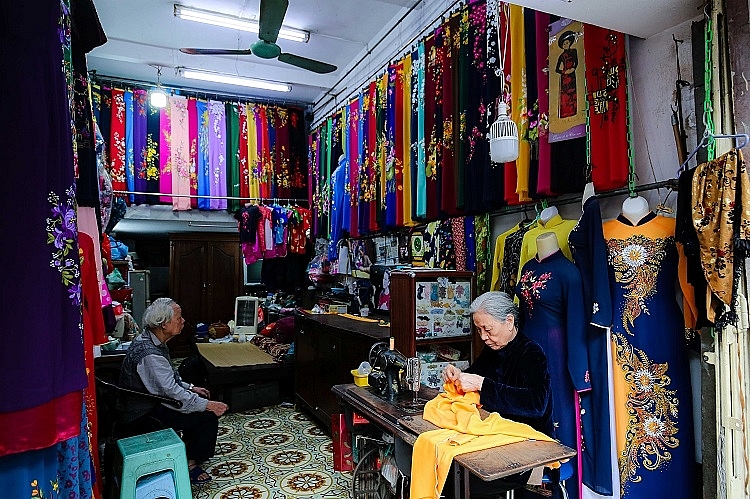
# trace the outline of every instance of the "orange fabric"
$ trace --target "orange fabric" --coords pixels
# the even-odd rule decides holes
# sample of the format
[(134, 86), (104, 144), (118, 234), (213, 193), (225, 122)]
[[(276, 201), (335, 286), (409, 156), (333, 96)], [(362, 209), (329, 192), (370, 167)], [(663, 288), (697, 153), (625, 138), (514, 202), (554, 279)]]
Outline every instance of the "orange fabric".
[[(553, 439), (529, 426), (503, 418), (498, 413), (492, 413), (482, 421), (478, 408), (480, 393), (476, 392), (463, 393), (457, 390), (453, 383), (446, 383), (444, 387), (445, 391), (425, 405), (423, 418), (443, 429), (424, 432), (418, 437), (413, 447), (412, 464), (412, 476), (419, 478), (411, 481), (410, 498), (415, 499), (431, 498), (437, 499), (442, 492), (453, 458), (461, 454), (528, 440), (553, 441)], [(559, 467), (559, 461), (548, 466)]]

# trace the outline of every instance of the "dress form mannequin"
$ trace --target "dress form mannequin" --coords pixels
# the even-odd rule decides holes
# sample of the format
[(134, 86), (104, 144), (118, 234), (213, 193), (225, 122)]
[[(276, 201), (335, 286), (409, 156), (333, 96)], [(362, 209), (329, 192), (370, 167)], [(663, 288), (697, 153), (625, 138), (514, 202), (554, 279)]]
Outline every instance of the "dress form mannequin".
[(551, 206), (544, 209), (541, 213), (539, 218), (542, 224), (544, 225), (551, 219), (555, 216), (559, 214), (558, 210), (555, 206)]
[(590, 182), (585, 185), (582, 198), (582, 205), (586, 205), (585, 204), (588, 199), (596, 194), (595, 191), (593, 182)]
[(635, 197), (629, 197), (623, 202), (622, 209), (622, 215), (633, 223), (633, 225), (637, 225), (640, 220), (650, 212), (650, 208), (646, 199), (640, 196)]
[(540, 235), (536, 238), (537, 252), (537, 260), (541, 261), (556, 252), (560, 250), (560, 249), (556, 234), (553, 232), (548, 232)]

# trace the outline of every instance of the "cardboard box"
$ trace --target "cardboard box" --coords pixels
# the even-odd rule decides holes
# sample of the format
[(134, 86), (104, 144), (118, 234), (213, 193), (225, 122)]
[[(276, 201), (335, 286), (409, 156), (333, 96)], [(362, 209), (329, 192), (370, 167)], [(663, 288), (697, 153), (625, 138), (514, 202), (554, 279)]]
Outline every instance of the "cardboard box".
[(337, 305), (331, 304), (329, 305), (328, 306), (328, 312), (331, 313), (341, 314), (345, 314), (349, 311), (347, 305)]
[(345, 414), (332, 414), (331, 420), (333, 447), (333, 462), (335, 471), (352, 471), (354, 467), (352, 452), (352, 445), (351, 436), (345, 420)]

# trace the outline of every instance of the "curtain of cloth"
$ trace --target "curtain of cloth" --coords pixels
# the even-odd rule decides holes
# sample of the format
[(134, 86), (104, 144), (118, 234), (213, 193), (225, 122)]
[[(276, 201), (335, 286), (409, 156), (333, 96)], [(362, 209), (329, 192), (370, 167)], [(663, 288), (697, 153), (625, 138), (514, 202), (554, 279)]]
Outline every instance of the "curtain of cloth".
[(403, 225), (409, 227), (416, 225), (413, 219), (412, 190), (414, 184), (412, 180), (412, 165), (413, 165), (411, 148), (412, 140), (412, 54), (410, 53), (403, 58), (403, 69), (401, 77), (403, 79), (402, 96), (402, 101), (403, 105), (401, 118), (402, 134), (400, 137), (403, 157), (402, 171), (403, 185), (403, 198), (402, 202), (403, 220)]
[[(166, 106), (159, 111), (159, 132), (160, 136), (159, 145), (160, 152), (159, 157), (159, 168), (160, 172), (159, 179), (159, 191), (163, 194), (172, 194), (172, 178), (171, 135), (171, 102), (169, 99)], [(172, 196), (158, 196), (161, 203), (172, 204)]]
[(349, 129), (348, 127), (349, 141), (348, 147), (349, 155), (349, 180), (350, 202), (350, 233), (351, 237), (359, 237), (358, 215), (359, 203), (359, 172), (360, 168), (359, 147), (360, 143), (359, 132), (360, 118), (359, 99), (356, 98), (349, 102)]
[(171, 151), (172, 179), (171, 192), (180, 196), (172, 197), (171, 203), (174, 211), (185, 211), (191, 209), (190, 198), (181, 196), (190, 195), (190, 149), (188, 104), (186, 96), (170, 96), (171, 122)]
[(239, 174), (239, 195), (244, 199), (240, 202), (249, 202), (250, 192), (249, 148), (248, 143), (248, 122), (247, 105), (239, 102), (237, 106), (239, 118), (239, 131), (238, 152)]
[(259, 181), (260, 177), (259, 164), (260, 166), (258, 151), (258, 142), (255, 105), (249, 104), (246, 105), (247, 127), (247, 139), (248, 179), (248, 195), (256, 201), (260, 196), (260, 186)]
[[(231, 102), (225, 102), (226, 128), (225, 142), (226, 148), (226, 169), (227, 195), (234, 197), (239, 197), (240, 191), (239, 185), (240, 179), (238, 149), (239, 125), (239, 115), (237, 105)], [(231, 212), (235, 212), (240, 206), (239, 200), (227, 200), (227, 209)]]
[[(210, 164), (210, 115), (207, 101), (198, 100), (196, 106), (198, 121), (197, 150), (197, 194), (201, 196), (210, 196), (211, 177)], [(197, 198), (197, 209), (206, 210), (210, 209), (210, 200), (207, 198)]]
[(454, 83), (454, 72), (458, 69), (459, 35), (459, 13), (454, 13), (444, 25), (445, 33), (442, 52), (440, 52), (442, 73), (442, 131), (440, 139), (440, 155), (441, 159), (440, 178), (440, 211), (443, 216), (454, 216), (459, 213), (458, 208), (456, 186), (457, 182), (455, 158), (456, 148), (456, 135), (459, 129), (456, 119), (455, 107), (457, 100), (455, 93), (457, 87)]
[(589, 122), (591, 169), (591, 180), (598, 191), (622, 188), (627, 182), (629, 167), (629, 152), (628, 137), (626, 63), (625, 36), (621, 33), (591, 25), (585, 25), (584, 49), (586, 65), (586, 83), (589, 105)]
[[(0, 25), (3, 31), (3, 48), (0, 52), (0, 64), (7, 69), (0, 75), (0, 92), (13, 98), (4, 100), (3, 117), (15, 125), (0, 133), (0, 146), (4, 152), (6, 191), (0, 200), (3, 215), (0, 227), (24, 243), (2, 245), (0, 261), (6, 276), (18, 275), (18, 265), (23, 263), (23, 277), (0, 289), (0, 314), (10, 327), (0, 337), (0, 433), (0, 456), (45, 447), (80, 434), (82, 391), (86, 384), (81, 325), (80, 270), (78, 260), (78, 233), (76, 224), (71, 96), (67, 91), (73, 73), (70, 64), (62, 64), (63, 51), (70, 52), (68, 2), (17, 2), (4, 4)], [(51, 327), (37, 327), (31, 335), (21, 326), (41, 314)], [(1, 460), (0, 471), (8, 470)]]
[(112, 89), (110, 132), (110, 174), (112, 178), (113, 186), (113, 190), (126, 190), (127, 186), (126, 182), (125, 167), (126, 158), (125, 143), (125, 106), (124, 91), (120, 89)]
[(226, 144), (226, 115), (224, 103), (217, 101), (208, 101), (209, 117), (209, 149), (210, 181), (209, 189), (211, 197), (209, 206), (211, 210), (218, 210), (227, 209), (227, 200), (223, 198), (227, 197), (226, 167), (226, 155), (227, 151)]
[(269, 184), (270, 192), (269, 197), (275, 198), (278, 197), (277, 170), (277, 166), (280, 160), (277, 153), (277, 139), (275, 126), (277, 117), (276, 108), (273, 106), (267, 106), (266, 110), (268, 127), (266, 131), (268, 135), (268, 144), (270, 160), (269, 165)]
[(404, 105), (403, 98), (404, 76), (404, 62), (402, 58), (395, 66), (394, 105), (394, 131), (393, 138), (395, 189), (395, 224), (399, 227), (404, 227), (404, 193), (403, 189), (404, 183), (404, 158), (403, 139), (404, 135), (403, 120), (403, 111)]
[(273, 128), (275, 135), (275, 145), (276, 159), (274, 185), (276, 190), (275, 197), (280, 198), (289, 198), (291, 195), (291, 187), (293, 181), (291, 167), (290, 118), (290, 114), (287, 109), (279, 107), (275, 107)]
[(509, 9), (510, 15), (510, 30), (511, 68), (510, 72), (511, 78), (511, 94), (510, 107), (511, 119), (518, 125), (519, 143), (519, 155), (515, 162), (516, 170), (516, 194), (519, 202), (526, 202), (532, 200), (529, 196), (530, 146), (528, 140), (528, 120), (526, 74), (527, 74), (526, 59), (524, 7), (511, 5)]
[(426, 195), (425, 206), (425, 219), (436, 220), (438, 215), (437, 173), (439, 148), (437, 143), (438, 137), (438, 127), (439, 121), (436, 115), (437, 108), (436, 103), (437, 90), (436, 86), (437, 56), (438, 45), (437, 47), (438, 30), (426, 38), (424, 43), (425, 49), (424, 106), (425, 160), (425, 191)]
[(369, 217), (368, 230), (371, 232), (378, 229), (377, 215), (379, 211), (380, 199), (380, 189), (378, 163), (377, 128), (377, 109), (378, 105), (377, 98), (377, 81), (370, 82), (368, 90), (369, 103), (368, 110), (368, 126), (367, 130), (368, 158), (369, 196)]
[(548, 63), (549, 51), (548, 47), (549, 39), (547, 31), (550, 23), (550, 15), (542, 12), (535, 12), (536, 40), (537, 49), (536, 56), (536, 71), (538, 87), (539, 109), (540, 122), (538, 126), (539, 130), (538, 134), (539, 138), (538, 148), (539, 162), (537, 178), (537, 193), (541, 196), (551, 196), (556, 194), (551, 190), (551, 150), (548, 131), (549, 101), (548, 92), (549, 88)]
[[(133, 191), (135, 186), (134, 179), (135, 172), (134, 157), (133, 129), (134, 113), (134, 109), (133, 92), (129, 90), (124, 92), (125, 126), (125, 172), (127, 191)], [(127, 195), (128, 205), (134, 201), (134, 194)]]
[(388, 66), (386, 94), (386, 117), (385, 132), (386, 142), (384, 147), (385, 161), (385, 224), (387, 228), (392, 228), (397, 226), (398, 203), (396, 192), (396, 159), (395, 148), (396, 126), (396, 96), (398, 92), (396, 88), (397, 72), (397, 67), (395, 63)]
[[(483, 18), (481, 8), (477, 13), (477, 18), (485, 20), (484, 30), (477, 26), (477, 34), (483, 37), (485, 45), (487, 64), (483, 81), (485, 81), (484, 88), (480, 90), (483, 100), (480, 104), (479, 115), (480, 119), (479, 136), (474, 154), (475, 159), (479, 162), (477, 169), (481, 172), (481, 181), (478, 187), (479, 201), (476, 213), (491, 211), (504, 205), (508, 195), (509, 189), (511, 194), (515, 194), (515, 179), (511, 183), (512, 189), (508, 188), (505, 175), (508, 169), (514, 170), (514, 166), (491, 163), (489, 155), (489, 146), (488, 141), (484, 139), (489, 132), (491, 125), (497, 117), (496, 110), (497, 99), (503, 95), (508, 80), (501, 80), (501, 74), (510, 75), (510, 44), (505, 48), (506, 52), (504, 74), (498, 64), (500, 60), (498, 46), (498, 28), (502, 28), (503, 22), (498, 16), (498, 0), (488, 0)], [(499, 196), (497, 192), (503, 192), (505, 196)]]
[[(146, 163), (146, 192), (154, 193), (158, 193), (160, 188), (160, 160), (161, 148), (160, 144), (161, 140), (160, 126), (161, 122), (161, 114), (159, 109), (149, 105), (147, 109), (147, 131), (146, 144), (147, 150)], [(146, 195), (146, 203), (151, 204), (157, 204), (159, 200), (158, 196)]]
[[(141, 89), (134, 90), (134, 112), (133, 135), (134, 169), (134, 190), (140, 192), (147, 192), (147, 187), (148, 154), (147, 139), (147, 131), (148, 95), (146, 91)], [(133, 202), (137, 204), (142, 204), (146, 202), (146, 195), (134, 195)]]
[[(197, 100), (189, 97), (188, 101), (189, 145), (190, 149), (189, 166), (190, 170), (189, 189), (190, 195), (194, 196), (198, 194), (197, 190), (198, 160), (198, 134), (200, 126), (197, 107)], [(196, 197), (191, 197), (189, 202), (192, 210), (198, 208), (198, 201)]]

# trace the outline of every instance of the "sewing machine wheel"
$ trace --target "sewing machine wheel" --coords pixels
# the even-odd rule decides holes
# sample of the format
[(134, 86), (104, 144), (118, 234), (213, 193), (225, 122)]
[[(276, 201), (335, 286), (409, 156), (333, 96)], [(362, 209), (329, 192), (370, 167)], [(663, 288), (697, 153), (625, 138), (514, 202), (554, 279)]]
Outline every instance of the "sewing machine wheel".
[(354, 471), (352, 485), (353, 499), (389, 499), (393, 497), (389, 489), (388, 482), (381, 474), (380, 469), (381, 465), (380, 454), (380, 449), (376, 447), (370, 450), (361, 457)]
[(373, 368), (377, 368), (379, 358), (383, 353), (389, 349), (388, 343), (384, 342), (375, 342), (371, 347), (369, 351), (368, 358), (369, 365)]

